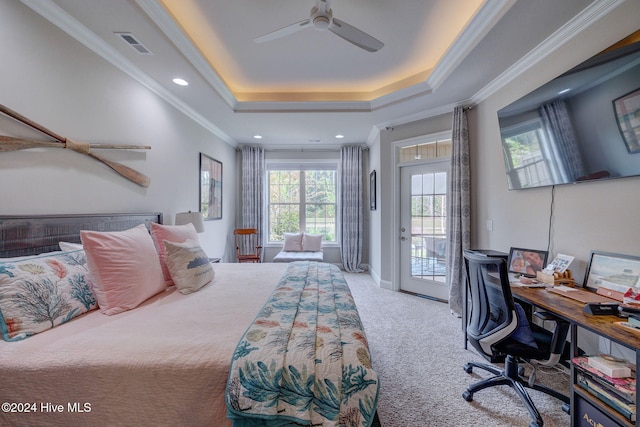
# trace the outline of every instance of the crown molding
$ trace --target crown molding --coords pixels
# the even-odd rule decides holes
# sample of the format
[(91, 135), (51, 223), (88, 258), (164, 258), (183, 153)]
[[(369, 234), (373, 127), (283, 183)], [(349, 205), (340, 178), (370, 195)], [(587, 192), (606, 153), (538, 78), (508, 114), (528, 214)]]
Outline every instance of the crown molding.
[(454, 72), (457, 67), (516, 2), (516, 0), (494, 0), (485, 2), (469, 23), (463, 30), (436, 65), (433, 71), (427, 79), (428, 86), (435, 90)]
[(249, 112), (253, 113), (314, 112), (369, 112), (419, 96), (429, 94), (447, 78), (482, 38), (498, 21), (517, 0), (494, 0), (485, 3), (431, 72), (426, 80), (388, 94), (373, 98), (369, 101), (240, 101), (231, 91), (222, 78), (189, 39), (167, 11), (155, 0), (134, 0), (176, 47), (201, 74), (212, 87), (231, 108), (235, 113)]
[(128, 75), (133, 78), (200, 125), (230, 145), (235, 147), (237, 143), (228, 135), (184, 102), (167, 90), (154, 79), (142, 71), (112, 47), (66, 12), (52, 1), (28, 0), (20, 0), (27, 6), (68, 34), (76, 40)]
[(238, 101), (229, 89), (220, 76), (204, 57), (164, 8), (155, 0), (134, 0), (149, 17), (171, 41), (174, 45), (187, 59), (232, 109), (236, 108)]
[(559, 48), (567, 43), (587, 28), (602, 18), (614, 9), (622, 4), (627, 0), (596, 0), (590, 5), (515, 63), (487, 85), (471, 97), (470, 101), (475, 104), (482, 102), (527, 71), (536, 65), (541, 61)]

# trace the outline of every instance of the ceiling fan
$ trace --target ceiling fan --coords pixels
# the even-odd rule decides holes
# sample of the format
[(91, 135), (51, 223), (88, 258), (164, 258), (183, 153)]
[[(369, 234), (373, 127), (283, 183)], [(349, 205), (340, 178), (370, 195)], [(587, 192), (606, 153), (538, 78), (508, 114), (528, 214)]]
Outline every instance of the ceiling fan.
[(331, 9), (330, 0), (316, 0), (316, 5), (311, 9), (310, 18), (298, 22), (279, 29), (254, 39), (254, 42), (261, 43), (277, 39), (311, 27), (321, 31), (328, 30), (349, 42), (357, 46), (370, 52), (375, 52), (381, 49), (385, 45), (382, 42), (362, 31), (334, 17)]

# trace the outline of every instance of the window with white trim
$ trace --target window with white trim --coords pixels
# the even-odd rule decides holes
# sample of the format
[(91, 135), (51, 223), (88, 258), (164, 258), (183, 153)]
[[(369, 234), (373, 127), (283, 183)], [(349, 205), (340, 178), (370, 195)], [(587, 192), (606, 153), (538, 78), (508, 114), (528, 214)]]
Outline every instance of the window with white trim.
[(337, 161), (323, 163), (279, 162), (267, 163), (267, 184), (268, 188), (267, 211), (268, 242), (281, 242), (285, 232), (297, 233), (302, 231), (312, 234), (322, 234), (324, 242), (336, 242), (338, 226), (337, 215)]

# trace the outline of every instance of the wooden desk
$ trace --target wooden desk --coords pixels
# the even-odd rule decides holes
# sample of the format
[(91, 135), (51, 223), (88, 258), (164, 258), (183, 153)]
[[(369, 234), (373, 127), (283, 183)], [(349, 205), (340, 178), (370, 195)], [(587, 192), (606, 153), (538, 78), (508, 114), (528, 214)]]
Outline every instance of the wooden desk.
[(640, 334), (622, 328), (612, 323), (625, 320), (615, 316), (595, 316), (584, 313), (583, 309), (585, 304), (557, 294), (545, 290), (541, 288), (528, 288), (512, 286), (511, 290), (514, 298), (518, 299), (546, 310), (563, 319), (568, 321), (573, 325), (586, 329), (592, 332), (610, 339), (629, 348), (640, 349)]
[[(514, 298), (543, 309), (570, 323), (571, 349), (571, 358), (575, 357), (578, 346), (578, 328), (583, 328), (635, 351), (636, 366), (640, 367), (640, 334), (620, 327), (613, 324), (624, 320), (616, 316), (595, 316), (584, 313), (583, 309), (585, 304), (539, 288), (528, 288), (511, 286), (511, 290)], [(585, 402), (593, 406), (620, 426), (631, 426), (638, 425), (629, 422), (605, 405), (595, 399), (588, 393), (575, 384), (575, 369), (571, 366), (571, 393), (570, 397), (571, 413), (571, 426), (584, 426), (584, 413), (578, 413), (578, 405), (582, 410)], [(636, 395), (636, 408), (640, 408), (640, 393)], [(602, 426), (612, 424), (602, 422)]]

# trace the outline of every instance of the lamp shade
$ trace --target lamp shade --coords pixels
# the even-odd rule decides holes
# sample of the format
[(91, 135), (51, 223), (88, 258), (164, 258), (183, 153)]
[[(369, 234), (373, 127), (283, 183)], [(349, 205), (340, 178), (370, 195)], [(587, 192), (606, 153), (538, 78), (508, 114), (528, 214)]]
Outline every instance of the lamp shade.
[(205, 231), (204, 223), (204, 219), (202, 213), (189, 211), (190, 212), (181, 212), (176, 214), (175, 225), (184, 225), (189, 223), (193, 224), (198, 234)]

